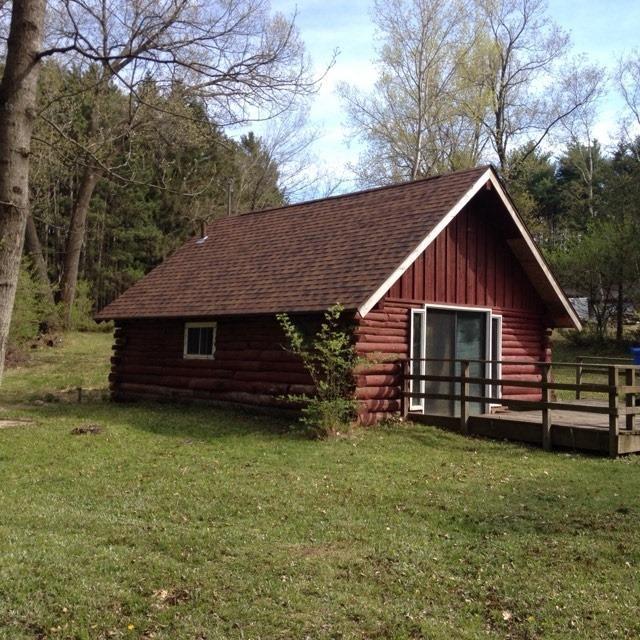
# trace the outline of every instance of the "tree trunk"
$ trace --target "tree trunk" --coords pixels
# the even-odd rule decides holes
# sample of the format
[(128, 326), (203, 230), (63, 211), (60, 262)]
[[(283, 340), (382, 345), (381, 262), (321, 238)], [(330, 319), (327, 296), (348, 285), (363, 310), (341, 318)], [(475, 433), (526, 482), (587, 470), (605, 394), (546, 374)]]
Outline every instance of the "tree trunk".
[(28, 214), (26, 225), (26, 229), (24, 251), (30, 258), (32, 263), (33, 269), (39, 283), (42, 287), (42, 292), (46, 297), (48, 302), (53, 306), (54, 300), (53, 293), (42, 248), (35, 223), (32, 216)]
[(22, 0), (13, 4), (4, 73), (0, 85), (0, 382), (2, 377), (6, 349), (23, 247), (29, 202), (29, 172), (31, 139), (35, 108), (39, 67), (37, 55), (41, 45), (46, 0)]
[(623, 283), (622, 278), (618, 284), (616, 318), (616, 340), (621, 343), (623, 339), (623, 328), (624, 306), (624, 287)]
[(77, 197), (72, 210), (69, 230), (66, 247), (61, 285), (61, 301), (63, 305), (63, 321), (65, 328), (69, 328), (71, 323), (71, 313), (76, 293), (81, 253), (85, 235), (86, 224), (90, 202), (95, 188), (101, 176), (102, 171), (88, 163), (82, 176)]

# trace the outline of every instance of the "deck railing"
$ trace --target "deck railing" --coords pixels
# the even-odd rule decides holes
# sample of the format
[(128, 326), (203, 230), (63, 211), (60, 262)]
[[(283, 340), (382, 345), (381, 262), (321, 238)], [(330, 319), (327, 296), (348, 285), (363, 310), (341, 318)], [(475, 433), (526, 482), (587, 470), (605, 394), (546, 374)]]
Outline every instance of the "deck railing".
[(575, 366), (575, 379), (577, 387), (575, 394), (576, 399), (581, 399), (581, 385), (584, 374), (601, 374), (603, 369), (610, 365), (621, 365), (625, 364), (632, 365), (632, 358), (615, 357), (583, 356), (577, 356)]
[[(525, 360), (426, 359), (403, 360), (403, 414), (407, 416), (412, 399), (448, 400), (458, 404), (456, 415), (462, 433), (468, 433), (469, 403), (479, 403), (484, 406), (499, 405), (515, 410), (541, 411), (542, 429), (542, 444), (545, 449), (551, 449), (551, 410), (596, 414), (607, 416), (610, 450), (617, 449), (617, 441), (622, 429), (631, 432), (636, 430), (636, 416), (640, 414), (640, 366), (629, 364), (585, 364), (586, 357), (578, 362), (541, 362)], [(487, 373), (495, 369), (492, 365), (512, 367), (522, 365), (537, 372), (515, 376), (493, 377)], [(496, 396), (492, 390), (505, 387), (523, 389), (519, 398)], [(427, 383), (448, 383), (453, 389), (446, 393), (424, 391)], [(451, 369), (451, 374), (429, 373), (430, 364)], [(558, 396), (559, 391), (575, 393), (576, 400), (569, 401)], [(483, 376), (470, 373), (471, 364), (483, 371)], [(576, 383), (557, 381), (554, 376), (571, 380), (575, 376)], [(539, 395), (539, 399), (523, 399), (522, 395)], [(595, 379), (585, 381), (583, 376), (586, 372)], [(585, 394), (591, 395), (591, 402), (586, 398)], [(414, 373), (422, 368), (423, 373)]]

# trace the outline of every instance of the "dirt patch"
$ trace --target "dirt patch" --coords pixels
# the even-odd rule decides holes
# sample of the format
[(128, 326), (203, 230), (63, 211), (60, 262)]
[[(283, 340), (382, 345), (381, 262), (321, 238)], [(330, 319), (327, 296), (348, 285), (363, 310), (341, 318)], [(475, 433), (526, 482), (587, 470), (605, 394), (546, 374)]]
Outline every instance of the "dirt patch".
[(98, 425), (92, 424), (81, 426), (72, 429), (70, 433), (73, 435), (97, 435), (102, 433), (103, 429)]
[(61, 346), (63, 342), (62, 338), (59, 334), (49, 333), (40, 335), (36, 338), (24, 344), (17, 345), (13, 344), (8, 345), (7, 352), (5, 358), (5, 365), (7, 369), (20, 367), (28, 364), (31, 359), (30, 353), (38, 349), (46, 347), (51, 348), (55, 348)]
[(348, 557), (350, 554), (349, 550), (340, 545), (332, 544), (319, 544), (315, 545), (307, 544), (293, 544), (288, 547), (292, 554), (306, 558), (323, 558), (327, 557), (340, 558)]
[(101, 402), (109, 400), (110, 396), (109, 390), (104, 388), (83, 388), (79, 391), (77, 387), (73, 387), (56, 392), (48, 392), (30, 402), (35, 406), (42, 406), (59, 403), (67, 404), (91, 402)]
[(13, 345), (9, 345), (7, 349), (5, 360), (5, 365), (7, 369), (16, 368), (20, 366), (24, 365), (29, 362), (29, 356), (27, 352)]
[(174, 606), (182, 602), (189, 600), (191, 596), (187, 589), (178, 588), (169, 590), (165, 589), (161, 589), (153, 592), (152, 596), (155, 602), (154, 606), (161, 609), (170, 606)]
[(34, 425), (33, 421), (24, 419), (0, 419), (0, 429), (4, 429), (22, 427), (32, 426)]

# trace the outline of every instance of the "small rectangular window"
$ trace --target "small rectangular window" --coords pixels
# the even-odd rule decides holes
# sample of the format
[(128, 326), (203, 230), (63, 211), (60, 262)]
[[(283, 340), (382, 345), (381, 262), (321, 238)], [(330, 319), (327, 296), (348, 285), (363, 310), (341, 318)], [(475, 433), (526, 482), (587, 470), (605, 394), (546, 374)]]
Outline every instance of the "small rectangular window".
[(215, 351), (216, 322), (210, 322), (208, 323), (188, 323), (185, 325), (184, 346), (184, 358), (194, 358), (213, 359)]

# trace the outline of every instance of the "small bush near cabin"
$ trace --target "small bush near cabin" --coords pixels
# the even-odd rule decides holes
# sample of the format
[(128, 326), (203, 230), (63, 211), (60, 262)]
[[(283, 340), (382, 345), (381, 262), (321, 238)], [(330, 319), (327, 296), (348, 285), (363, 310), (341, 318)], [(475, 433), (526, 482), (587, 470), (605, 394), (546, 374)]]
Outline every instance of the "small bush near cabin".
[(279, 314), (277, 318), (288, 340), (288, 349), (301, 358), (315, 385), (316, 395), (311, 397), (304, 395), (290, 396), (286, 399), (303, 404), (301, 421), (318, 437), (328, 437), (346, 429), (354, 419), (357, 406), (354, 396), (353, 370), (357, 362), (357, 358), (350, 334), (341, 321), (343, 307), (337, 303), (326, 311), (320, 328), (314, 336), (307, 336), (304, 331), (295, 325), (287, 314)]

